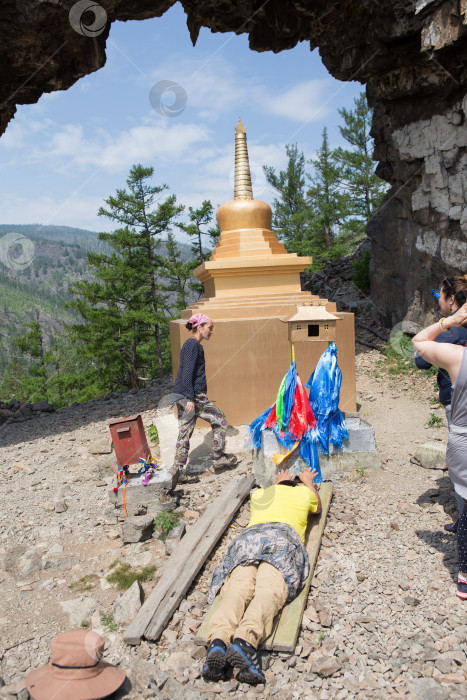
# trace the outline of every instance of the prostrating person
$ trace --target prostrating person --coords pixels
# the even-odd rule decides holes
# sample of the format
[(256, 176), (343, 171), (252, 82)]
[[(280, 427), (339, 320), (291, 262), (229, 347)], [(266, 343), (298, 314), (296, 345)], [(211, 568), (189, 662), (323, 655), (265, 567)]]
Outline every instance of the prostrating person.
[(275, 484), (265, 489), (256, 489), (251, 496), (251, 518), (246, 530), (230, 544), (219, 568), (214, 572), (208, 600), (212, 602), (218, 590), (222, 587), (219, 604), (209, 622), (207, 640), (209, 645), (202, 675), (206, 680), (222, 680), (228, 667), (238, 668), (237, 680), (252, 685), (265, 683), (257, 652), (259, 646), (271, 633), (274, 618), (284, 605), (295, 597), (302, 589), (309, 572), (309, 563), (304, 541), (309, 513), (320, 513), (321, 505), (319, 495), (313, 483), (318, 471), (308, 468), (299, 474), (300, 483), (293, 482), (287, 470), (279, 472)]

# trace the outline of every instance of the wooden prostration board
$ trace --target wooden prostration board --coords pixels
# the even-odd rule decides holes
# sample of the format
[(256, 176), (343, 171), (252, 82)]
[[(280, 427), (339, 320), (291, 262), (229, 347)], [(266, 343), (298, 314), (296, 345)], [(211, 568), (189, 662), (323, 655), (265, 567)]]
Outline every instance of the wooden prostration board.
[[(305, 546), (309, 557), (310, 571), (302, 590), (296, 598), (283, 608), (276, 618), (272, 633), (263, 644), (263, 648), (279, 652), (294, 652), (303, 614), (306, 604), (312, 578), (318, 555), (327, 516), (332, 496), (333, 486), (331, 482), (321, 483), (319, 491), (322, 507), (321, 514), (311, 517), (307, 530), (305, 541)], [(195, 643), (205, 645), (209, 620), (219, 604), (219, 594), (214, 601), (203, 622), (195, 639)]]
[(254, 476), (243, 476), (232, 479), (222, 490), (220, 494), (199, 519), (189, 530), (165, 564), (161, 577), (153, 590), (124, 634), (124, 641), (129, 644), (138, 644), (143, 637), (150, 640), (157, 640), (188, 589), (235, 513), (253, 486)]

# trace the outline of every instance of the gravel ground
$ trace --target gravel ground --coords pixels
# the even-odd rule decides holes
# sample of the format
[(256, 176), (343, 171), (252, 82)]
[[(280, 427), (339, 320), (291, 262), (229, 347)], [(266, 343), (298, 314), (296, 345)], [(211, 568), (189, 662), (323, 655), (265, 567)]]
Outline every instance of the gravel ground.
[[(124, 625), (113, 624), (113, 604), (120, 593), (105, 580), (116, 558), (139, 568), (153, 562), (160, 567), (166, 558), (164, 543), (155, 538), (147, 542), (122, 546), (120, 523), (108, 498), (108, 484), (115, 469), (112, 454), (91, 454), (97, 443), (105, 444), (111, 417), (141, 413), (146, 427), (153, 421), (155, 406), (168, 389), (167, 382), (134, 394), (73, 407), (5, 427), (0, 433), (0, 457), (4, 473), (0, 563), (0, 580), (3, 592), (1, 674), (8, 688), (0, 689), (0, 698), (25, 697), (22, 680), (29, 670), (49, 661), (49, 639), (65, 630), (85, 624), (104, 634), (107, 640), (105, 659), (126, 669), (132, 683), (119, 696), (129, 698), (255, 698), (259, 696), (282, 698), (402, 698), (436, 700), (467, 698), (467, 628), (466, 603), (455, 597), (456, 555), (455, 538), (442, 529), (456, 508), (446, 471), (421, 469), (409, 461), (419, 443), (447, 440), (443, 409), (431, 404), (434, 379), (424, 374), (392, 376), (377, 366), (379, 351), (368, 351), (357, 355), (357, 385), (362, 418), (373, 424), (383, 467), (350, 472), (337, 482), (295, 655), (263, 654), (267, 685), (256, 689), (239, 685), (235, 678), (219, 684), (206, 684), (200, 675), (204, 651), (193, 643), (205, 612), (210, 577), (228, 543), (248, 521), (248, 504), (244, 505), (200, 573), (158, 643), (143, 642), (139, 647), (126, 647), (122, 641)], [(200, 482), (179, 487), (180, 511), (188, 511), (187, 528), (219, 492), (227, 476), (208, 471), (200, 475)], [(442, 428), (426, 428), (431, 412), (443, 419)], [(246, 455), (234, 474), (251, 471), (251, 462)], [(148, 594), (154, 582), (142, 584)]]

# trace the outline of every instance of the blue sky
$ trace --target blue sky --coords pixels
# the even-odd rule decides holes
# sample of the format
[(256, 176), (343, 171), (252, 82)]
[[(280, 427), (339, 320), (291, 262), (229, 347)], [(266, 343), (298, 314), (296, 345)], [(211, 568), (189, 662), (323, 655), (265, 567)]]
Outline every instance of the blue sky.
[[(154, 183), (166, 183), (182, 204), (198, 207), (204, 199), (210, 199), (215, 206), (233, 198), (234, 128), (240, 115), (246, 127), (255, 198), (271, 202), (274, 195), (263, 177), (262, 164), (283, 168), (286, 162), (284, 144), (297, 142), (307, 157), (312, 157), (321, 143), (322, 129), (327, 126), (331, 148), (343, 143), (338, 131), (338, 107), (350, 108), (363, 87), (358, 83), (342, 83), (330, 77), (316, 50), (312, 54), (307, 43), (280, 54), (250, 52), (247, 35), (215, 34), (202, 28), (196, 47), (191, 44), (182, 7), (177, 4), (160, 19), (113, 23), (107, 45), (107, 62), (104, 68), (80, 80), (68, 90), (44, 95), (36, 105), (21, 105), (0, 142), (1, 193), (0, 198), (1, 224), (37, 223), (74, 226), (98, 231), (112, 229), (111, 223), (96, 216), (103, 199), (123, 187), (131, 165), (140, 162), (155, 169)], [(164, 80), (181, 85), (180, 94), (186, 94), (186, 105), (177, 116), (167, 116), (155, 110), (148, 99), (152, 88)], [(168, 90), (162, 98), (162, 113), (174, 101), (174, 94)], [(83, 37), (83, 52), (92, 40)]]

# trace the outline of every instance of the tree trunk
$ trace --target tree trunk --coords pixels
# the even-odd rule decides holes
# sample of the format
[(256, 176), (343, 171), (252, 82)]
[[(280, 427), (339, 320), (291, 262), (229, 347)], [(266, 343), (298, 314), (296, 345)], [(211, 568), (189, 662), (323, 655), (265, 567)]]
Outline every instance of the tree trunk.
[(145, 231), (146, 237), (148, 259), (150, 266), (150, 283), (152, 303), (152, 309), (154, 314), (155, 322), (153, 328), (156, 344), (156, 349), (159, 374), (160, 379), (164, 376), (162, 358), (162, 353), (159, 324), (156, 322), (158, 311), (157, 292), (156, 287), (154, 269), (154, 265), (150, 231), (147, 227)]
[(200, 259), (200, 263), (203, 263), (204, 259), (203, 257), (202, 246), (201, 233), (198, 227), (198, 239), (199, 249)]
[[(134, 339), (131, 344), (130, 367), (131, 387), (138, 389), (139, 385), (137, 367), (136, 341)], [(134, 333), (135, 331), (134, 327), (133, 329)]]
[(42, 373), (42, 391), (45, 397), (46, 402), (48, 400), (47, 381), (46, 368), (44, 360), (43, 337), (41, 329), (39, 325), (39, 340), (40, 358), (40, 362)]

